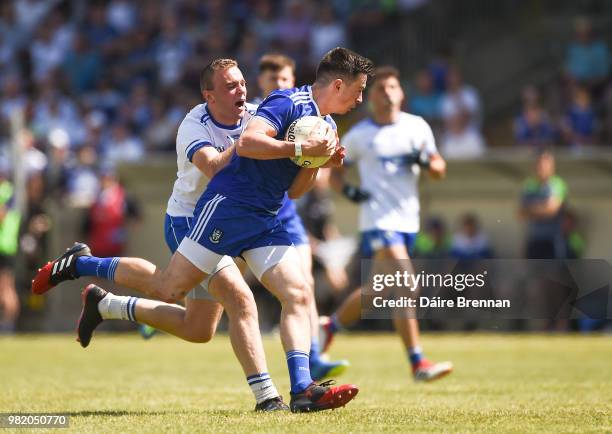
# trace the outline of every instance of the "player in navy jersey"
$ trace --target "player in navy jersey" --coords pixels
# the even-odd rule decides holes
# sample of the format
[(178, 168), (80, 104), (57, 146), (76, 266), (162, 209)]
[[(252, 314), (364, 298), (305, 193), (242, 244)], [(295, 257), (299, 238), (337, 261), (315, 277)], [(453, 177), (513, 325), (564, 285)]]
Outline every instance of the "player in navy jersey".
[(367, 79), (373, 68), (372, 62), (345, 48), (335, 48), (325, 55), (317, 69), (317, 77), (314, 85), (288, 90), (275, 91), (263, 101), (238, 141), (230, 162), (213, 177), (196, 205), (194, 224), (164, 270), (141, 258), (99, 258), (82, 251), (68, 251), (41, 269), (33, 283), (33, 290), (43, 292), (63, 281), (84, 276), (103, 277), (168, 302), (176, 301), (209, 276), (226, 256), (242, 256), (255, 275), (281, 302), (281, 340), (286, 354), (291, 383), (291, 410), (295, 412), (326, 410), (343, 406), (355, 397), (359, 389), (353, 385), (334, 386), (330, 383), (315, 384), (311, 378), (308, 353), (311, 342), (309, 311), (310, 297), (308, 285), (302, 272), (299, 257), (289, 235), (276, 217), (286, 193), (292, 198), (299, 197), (312, 187), (319, 169), (301, 168), (291, 162), (290, 157), (298, 155), (316, 156), (331, 155), (326, 167), (336, 167), (342, 164), (344, 150), (331, 135), (311, 137), (302, 142), (284, 141), (286, 130), (293, 121), (308, 115), (320, 116), (335, 129), (335, 125), (329, 113), (345, 114), (361, 102)]
[[(312, 273), (312, 254), (308, 235), (293, 200), (285, 197), (282, 207), (278, 212), (278, 218), (289, 234), (300, 256), (302, 268), (311, 292), (310, 311), (311, 337), (312, 341), (309, 355), (311, 374), (314, 379), (338, 376), (344, 372), (349, 365), (348, 361), (344, 360), (336, 361), (328, 361), (321, 357), (321, 352), (319, 348), (318, 326), (319, 322), (314, 289), (314, 279)], [(260, 60), (257, 80), (261, 93), (261, 97), (265, 98), (277, 89), (292, 89), (295, 84), (295, 62), (290, 58), (281, 54), (265, 54)], [(239, 260), (238, 265), (245, 264)], [(259, 98), (259, 103), (264, 99)]]

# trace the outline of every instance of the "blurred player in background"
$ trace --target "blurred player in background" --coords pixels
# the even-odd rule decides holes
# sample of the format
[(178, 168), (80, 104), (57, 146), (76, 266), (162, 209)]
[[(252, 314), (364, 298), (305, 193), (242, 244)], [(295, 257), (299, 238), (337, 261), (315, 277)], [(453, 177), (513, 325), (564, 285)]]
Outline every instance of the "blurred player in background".
[[(345, 114), (361, 102), (368, 75), (373, 69), (372, 62), (345, 48), (336, 48), (327, 53), (318, 65), (316, 82), (311, 86), (273, 92), (259, 107), (254, 118), (250, 120), (239, 140), (228, 164), (217, 172), (198, 201), (194, 217), (194, 224), (180, 244), (166, 269), (160, 270), (153, 264), (141, 258), (93, 258), (85, 245), (78, 245), (44, 266), (33, 281), (33, 290), (41, 294), (61, 282), (83, 276), (102, 277), (169, 302), (176, 301), (222, 266), (226, 267), (235, 266), (230, 257), (242, 256), (256, 276), (281, 302), (281, 339), (285, 351), (291, 383), (291, 411), (298, 412), (326, 410), (343, 406), (355, 397), (359, 389), (353, 385), (334, 386), (328, 382), (317, 384), (312, 379), (309, 366), (310, 328), (310, 291), (301, 270), (301, 263), (290, 237), (276, 216), (286, 193), (293, 198), (301, 197), (313, 184), (319, 169), (300, 168), (289, 159), (294, 156), (330, 156), (327, 167), (341, 166), (345, 149), (338, 145), (335, 124), (329, 113)], [(329, 126), (324, 136), (310, 136), (301, 143), (284, 140), (286, 131), (292, 122), (309, 115), (325, 116), (324, 120)], [(245, 84), (241, 75), (223, 86), (225, 90), (236, 94), (234, 109), (244, 110)], [(119, 309), (134, 313), (139, 301), (125, 297), (118, 301)], [(106, 292), (89, 291), (96, 305), (103, 305)], [(188, 144), (188, 148), (200, 144), (196, 141)], [(203, 89), (212, 88), (205, 80)], [(225, 258), (232, 264), (225, 266)]]
[[(314, 288), (314, 280), (312, 272), (312, 252), (310, 247), (309, 238), (297, 210), (295, 203), (285, 195), (282, 207), (278, 212), (277, 216), (289, 234), (300, 256), (302, 269), (311, 293), (310, 305), (311, 337), (312, 341), (309, 356), (312, 379), (318, 379), (337, 376), (343, 373), (350, 364), (345, 360), (330, 362), (322, 359), (318, 341), (318, 316)], [(295, 62), (289, 57), (279, 54), (266, 54), (260, 60), (259, 65), (258, 84), (260, 88), (262, 100), (278, 89), (290, 89), (295, 87)]]
[[(401, 87), (399, 71), (393, 67), (386, 66), (378, 68), (368, 93), (372, 116), (363, 120), (351, 128), (343, 138), (343, 145), (347, 147), (346, 162), (358, 164), (361, 186), (357, 187), (344, 184), (343, 169), (334, 169), (334, 185), (341, 190), (347, 198), (360, 205), (361, 254), (364, 259), (374, 259), (373, 268), (378, 263), (396, 264), (401, 269), (413, 246), (419, 227), (419, 203), (417, 182), (420, 168), (427, 170), (433, 178), (441, 178), (445, 175), (446, 163), (437, 152), (432, 131), (423, 118), (403, 112), (401, 108), (405, 95)], [(417, 319), (398, 315), (394, 319), (394, 326), (401, 337), (411, 363), (415, 381), (431, 381), (452, 372), (452, 364), (448, 362), (434, 364), (425, 359), (419, 340), (419, 330)], [(331, 317), (321, 319), (320, 340), (324, 352), (328, 349), (335, 332), (359, 320), (361, 312), (361, 291), (357, 288)]]
[[(225, 257), (202, 285), (191, 290), (185, 298), (185, 307), (141, 298), (116, 296), (97, 287), (89, 287), (84, 293), (85, 303), (79, 325), (79, 337), (82, 345), (87, 347), (94, 329), (105, 319), (118, 319), (136, 321), (164, 331), (191, 342), (204, 343), (212, 339), (225, 306), (229, 321), (229, 334), (235, 354), (240, 362), (256, 400), (256, 410), (270, 411), (287, 409), (272, 382), (267, 369), (254, 297), (231, 258)], [(234, 144), (255, 107), (246, 103), (246, 88), (242, 74), (236, 62), (230, 59), (217, 59), (209, 64), (202, 73), (201, 91), (205, 102), (194, 107), (186, 116), (178, 130), (176, 142), (178, 173), (167, 208), (165, 220), (165, 238), (172, 254), (193, 225), (194, 208), (207, 180), (227, 164), (234, 150)], [(89, 248), (81, 243), (71, 249), (75, 255), (89, 255)]]

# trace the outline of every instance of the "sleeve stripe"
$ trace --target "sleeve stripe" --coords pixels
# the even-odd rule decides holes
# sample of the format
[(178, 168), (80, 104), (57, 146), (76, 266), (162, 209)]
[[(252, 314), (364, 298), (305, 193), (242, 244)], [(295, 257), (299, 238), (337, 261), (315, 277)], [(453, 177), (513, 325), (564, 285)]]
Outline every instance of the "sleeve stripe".
[(185, 152), (188, 154), (190, 153), (192, 148), (198, 144), (201, 143), (212, 145), (209, 141), (199, 139), (191, 142), (186, 148)]
[(187, 145), (187, 149), (193, 144), (201, 140), (202, 139), (196, 139), (194, 140)]
[(257, 114), (254, 118), (261, 119), (273, 128), (278, 135), (278, 128), (272, 121), (265, 117), (260, 115), (261, 114)]
[(193, 146), (187, 151), (187, 158), (191, 163), (192, 161), (193, 155), (200, 149), (207, 146), (213, 146), (211, 143), (207, 142), (200, 142), (198, 143), (197, 143)]

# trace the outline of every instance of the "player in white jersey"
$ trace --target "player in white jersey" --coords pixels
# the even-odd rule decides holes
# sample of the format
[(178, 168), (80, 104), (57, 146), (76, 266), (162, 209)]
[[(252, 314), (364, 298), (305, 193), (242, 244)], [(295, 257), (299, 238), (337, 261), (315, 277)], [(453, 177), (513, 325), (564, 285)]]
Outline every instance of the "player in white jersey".
[[(360, 188), (344, 184), (342, 169), (334, 169), (334, 183), (351, 200), (360, 204), (359, 224), (361, 235), (361, 251), (362, 257), (374, 260), (373, 268), (382, 262), (395, 263), (408, 259), (419, 227), (419, 212), (418, 179), (421, 169), (426, 169), (433, 178), (441, 178), (445, 175), (446, 164), (437, 151), (431, 129), (423, 118), (400, 111), (404, 96), (399, 80), (399, 72), (394, 67), (381, 67), (376, 69), (376, 75), (368, 93), (373, 115), (357, 124), (343, 137), (343, 145), (347, 148), (345, 164), (357, 163), (360, 179)], [(398, 315), (394, 319), (394, 325), (406, 348), (416, 381), (431, 381), (450, 373), (452, 369), (450, 362), (432, 363), (425, 359), (420, 345), (418, 323), (416, 319)], [(361, 312), (361, 293), (357, 288), (330, 318), (322, 318), (320, 338), (324, 351), (328, 349), (335, 332), (357, 321)]]
[[(87, 346), (97, 325), (106, 319), (122, 319), (136, 321), (164, 331), (191, 342), (209, 342), (214, 335), (224, 308), (228, 314), (230, 339), (234, 350), (256, 399), (256, 410), (266, 411), (287, 410), (267, 371), (265, 356), (259, 328), (257, 310), (253, 295), (231, 258), (224, 257), (210, 276), (198, 287), (191, 290), (185, 300), (185, 306), (141, 298), (116, 296), (92, 285), (84, 291), (84, 307), (79, 323), (79, 338), (82, 345)], [(168, 202), (165, 224), (165, 237), (172, 254), (193, 225), (194, 208), (209, 178), (227, 164), (234, 150), (234, 145), (256, 106), (246, 103), (246, 89), (243, 76), (235, 60), (219, 59), (210, 63), (203, 71), (203, 81), (210, 79), (213, 84), (212, 88), (202, 88), (202, 94), (206, 102), (195, 106), (186, 116), (179, 127), (176, 142), (178, 172), (172, 194)], [(101, 304), (109, 305), (104, 310)]]

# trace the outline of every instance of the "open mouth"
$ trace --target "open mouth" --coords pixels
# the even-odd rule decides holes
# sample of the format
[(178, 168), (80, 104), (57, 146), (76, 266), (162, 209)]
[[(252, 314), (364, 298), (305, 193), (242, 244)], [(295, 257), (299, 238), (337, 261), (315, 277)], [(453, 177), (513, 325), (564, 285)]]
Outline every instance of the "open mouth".
[(242, 101), (237, 101), (235, 104), (236, 107), (240, 108), (244, 108), (245, 106), (245, 101), (240, 100)]

